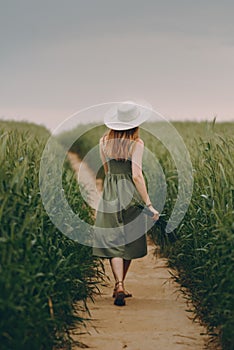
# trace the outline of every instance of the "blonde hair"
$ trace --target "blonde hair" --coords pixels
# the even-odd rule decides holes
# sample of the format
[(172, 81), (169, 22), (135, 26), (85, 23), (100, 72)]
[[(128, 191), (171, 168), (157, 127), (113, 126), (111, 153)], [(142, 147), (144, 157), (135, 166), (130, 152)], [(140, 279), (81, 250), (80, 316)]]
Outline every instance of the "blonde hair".
[(137, 127), (125, 130), (117, 130), (111, 129), (104, 133), (103, 137), (102, 138), (102, 144), (104, 153), (109, 157), (118, 160), (123, 160), (127, 161), (130, 157), (131, 159), (132, 149), (131, 144), (135, 143), (130, 141), (136, 141), (139, 137), (139, 126), (137, 126)]

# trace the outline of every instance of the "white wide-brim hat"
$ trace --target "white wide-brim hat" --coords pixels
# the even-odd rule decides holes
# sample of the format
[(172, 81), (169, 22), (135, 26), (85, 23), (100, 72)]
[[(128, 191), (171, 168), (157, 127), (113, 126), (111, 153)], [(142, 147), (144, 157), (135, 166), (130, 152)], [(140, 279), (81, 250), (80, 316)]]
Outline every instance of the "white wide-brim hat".
[(125, 101), (117, 104), (107, 111), (104, 117), (104, 123), (108, 128), (116, 130), (125, 130), (133, 128), (138, 126), (147, 120), (152, 116), (152, 107), (143, 106), (132, 101)]

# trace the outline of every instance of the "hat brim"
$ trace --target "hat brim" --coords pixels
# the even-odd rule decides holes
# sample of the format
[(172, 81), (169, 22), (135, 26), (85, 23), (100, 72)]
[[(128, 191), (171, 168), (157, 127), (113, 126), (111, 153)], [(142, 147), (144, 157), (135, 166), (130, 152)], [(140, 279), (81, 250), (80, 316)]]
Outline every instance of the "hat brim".
[(108, 111), (104, 117), (104, 123), (108, 128), (116, 130), (125, 130), (130, 129), (136, 127), (140, 125), (147, 120), (152, 116), (152, 110), (147, 108), (142, 107), (138, 107), (140, 111), (139, 116), (133, 120), (132, 121), (124, 122), (119, 120), (118, 117), (117, 111), (117, 107), (115, 105), (115, 107)]

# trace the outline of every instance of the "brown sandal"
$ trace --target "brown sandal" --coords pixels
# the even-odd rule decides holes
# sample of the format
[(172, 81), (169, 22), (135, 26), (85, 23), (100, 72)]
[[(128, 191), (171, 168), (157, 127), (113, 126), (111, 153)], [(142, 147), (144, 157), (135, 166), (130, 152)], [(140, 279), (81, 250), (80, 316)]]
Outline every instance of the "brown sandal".
[(120, 306), (124, 306), (125, 304), (125, 295), (124, 291), (119, 291), (117, 290), (119, 285), (122, 284), (123, 286), (123, 282), (122, 281), (118, 281), (117, 283), (116, 281), (116, 289), (115, 296), (114, 305)]
[[(132, 293), (131, 293), (124, 289), (125, 298), (132, 297)], [(115, 283), (115, 288), (113, 289), (113, 293), (112, 297), (115, 298), (116, 294), (116, 293), (118, 282)]]

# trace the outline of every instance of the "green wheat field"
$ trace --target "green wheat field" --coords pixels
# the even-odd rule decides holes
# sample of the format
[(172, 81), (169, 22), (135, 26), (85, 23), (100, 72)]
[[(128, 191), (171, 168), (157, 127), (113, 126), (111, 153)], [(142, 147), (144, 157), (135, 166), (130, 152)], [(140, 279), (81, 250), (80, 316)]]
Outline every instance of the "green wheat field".
[[(91, 249), (65, 237), (51, 222), (42, 204), (39, 185), (39, 169), (42, 152), (50, 135), (49, 131), (43, 127), (34, 124), (0, 121), (0, 216), (1, 220), (0, 243), (0, 341), (2, 350), (17, 349), (70, 349), (73, 343), (70, 333), (73, 329), (79, 329), (79, 325), (87, 322), (83, 315), (89, 318), (87, 300), (98, 294), (100, 284), (105, 282), (105, 271), (100, 260), (92, 256)], [(155, 242), (155, 254), (159, 253), (168, 259), (168, 265), (178, 272), (173, 277), (179, 284), (182, 292), (191, 305), (190, 313), (206, 326), (211, 336), (218, 339), (224, 350), (234, 350), (234, 220), (234, 123), (218, 123), (214, 122), (178, 122), (172, 123), (182, 137), (191, 157), (194, 181), (193, 194), (186, 214), (179, 226), (171, 233), (166, 234), (164, 221), (168, 220), (176, 201), (178, 189), (178, 176), (175, 164), (166, 147), (144, 130), (140, 130), (140, 135), (148, 149), (156, 155), (163, 170), (167, 186), (166, 202), (163, 211), (165, 215), (164, 219), (147, 232)], [(63, 171), (63, 184), (69, 204), (89, 223), (93, 222), (91, 209), (81, 196), (75, 175), (66, 160)], [(94, 125), (89, 126), (90, 131), (85, 132), (84, 127), (84, 133), (69, 149), (83, 158), (91, 148), (97, 145), (100, 137), (107, 128)], [(77, 133), (75, 129), (56, 136), (61, 147), (68, 147), (70, 140)], [(156, 178), (155, 174), (146, 169), (146, 178)], [(103, 168), (99, 170), (97, 177), (104, 178)], [(151, 128), (157, 128), (157, 124), (153, 123)]]

